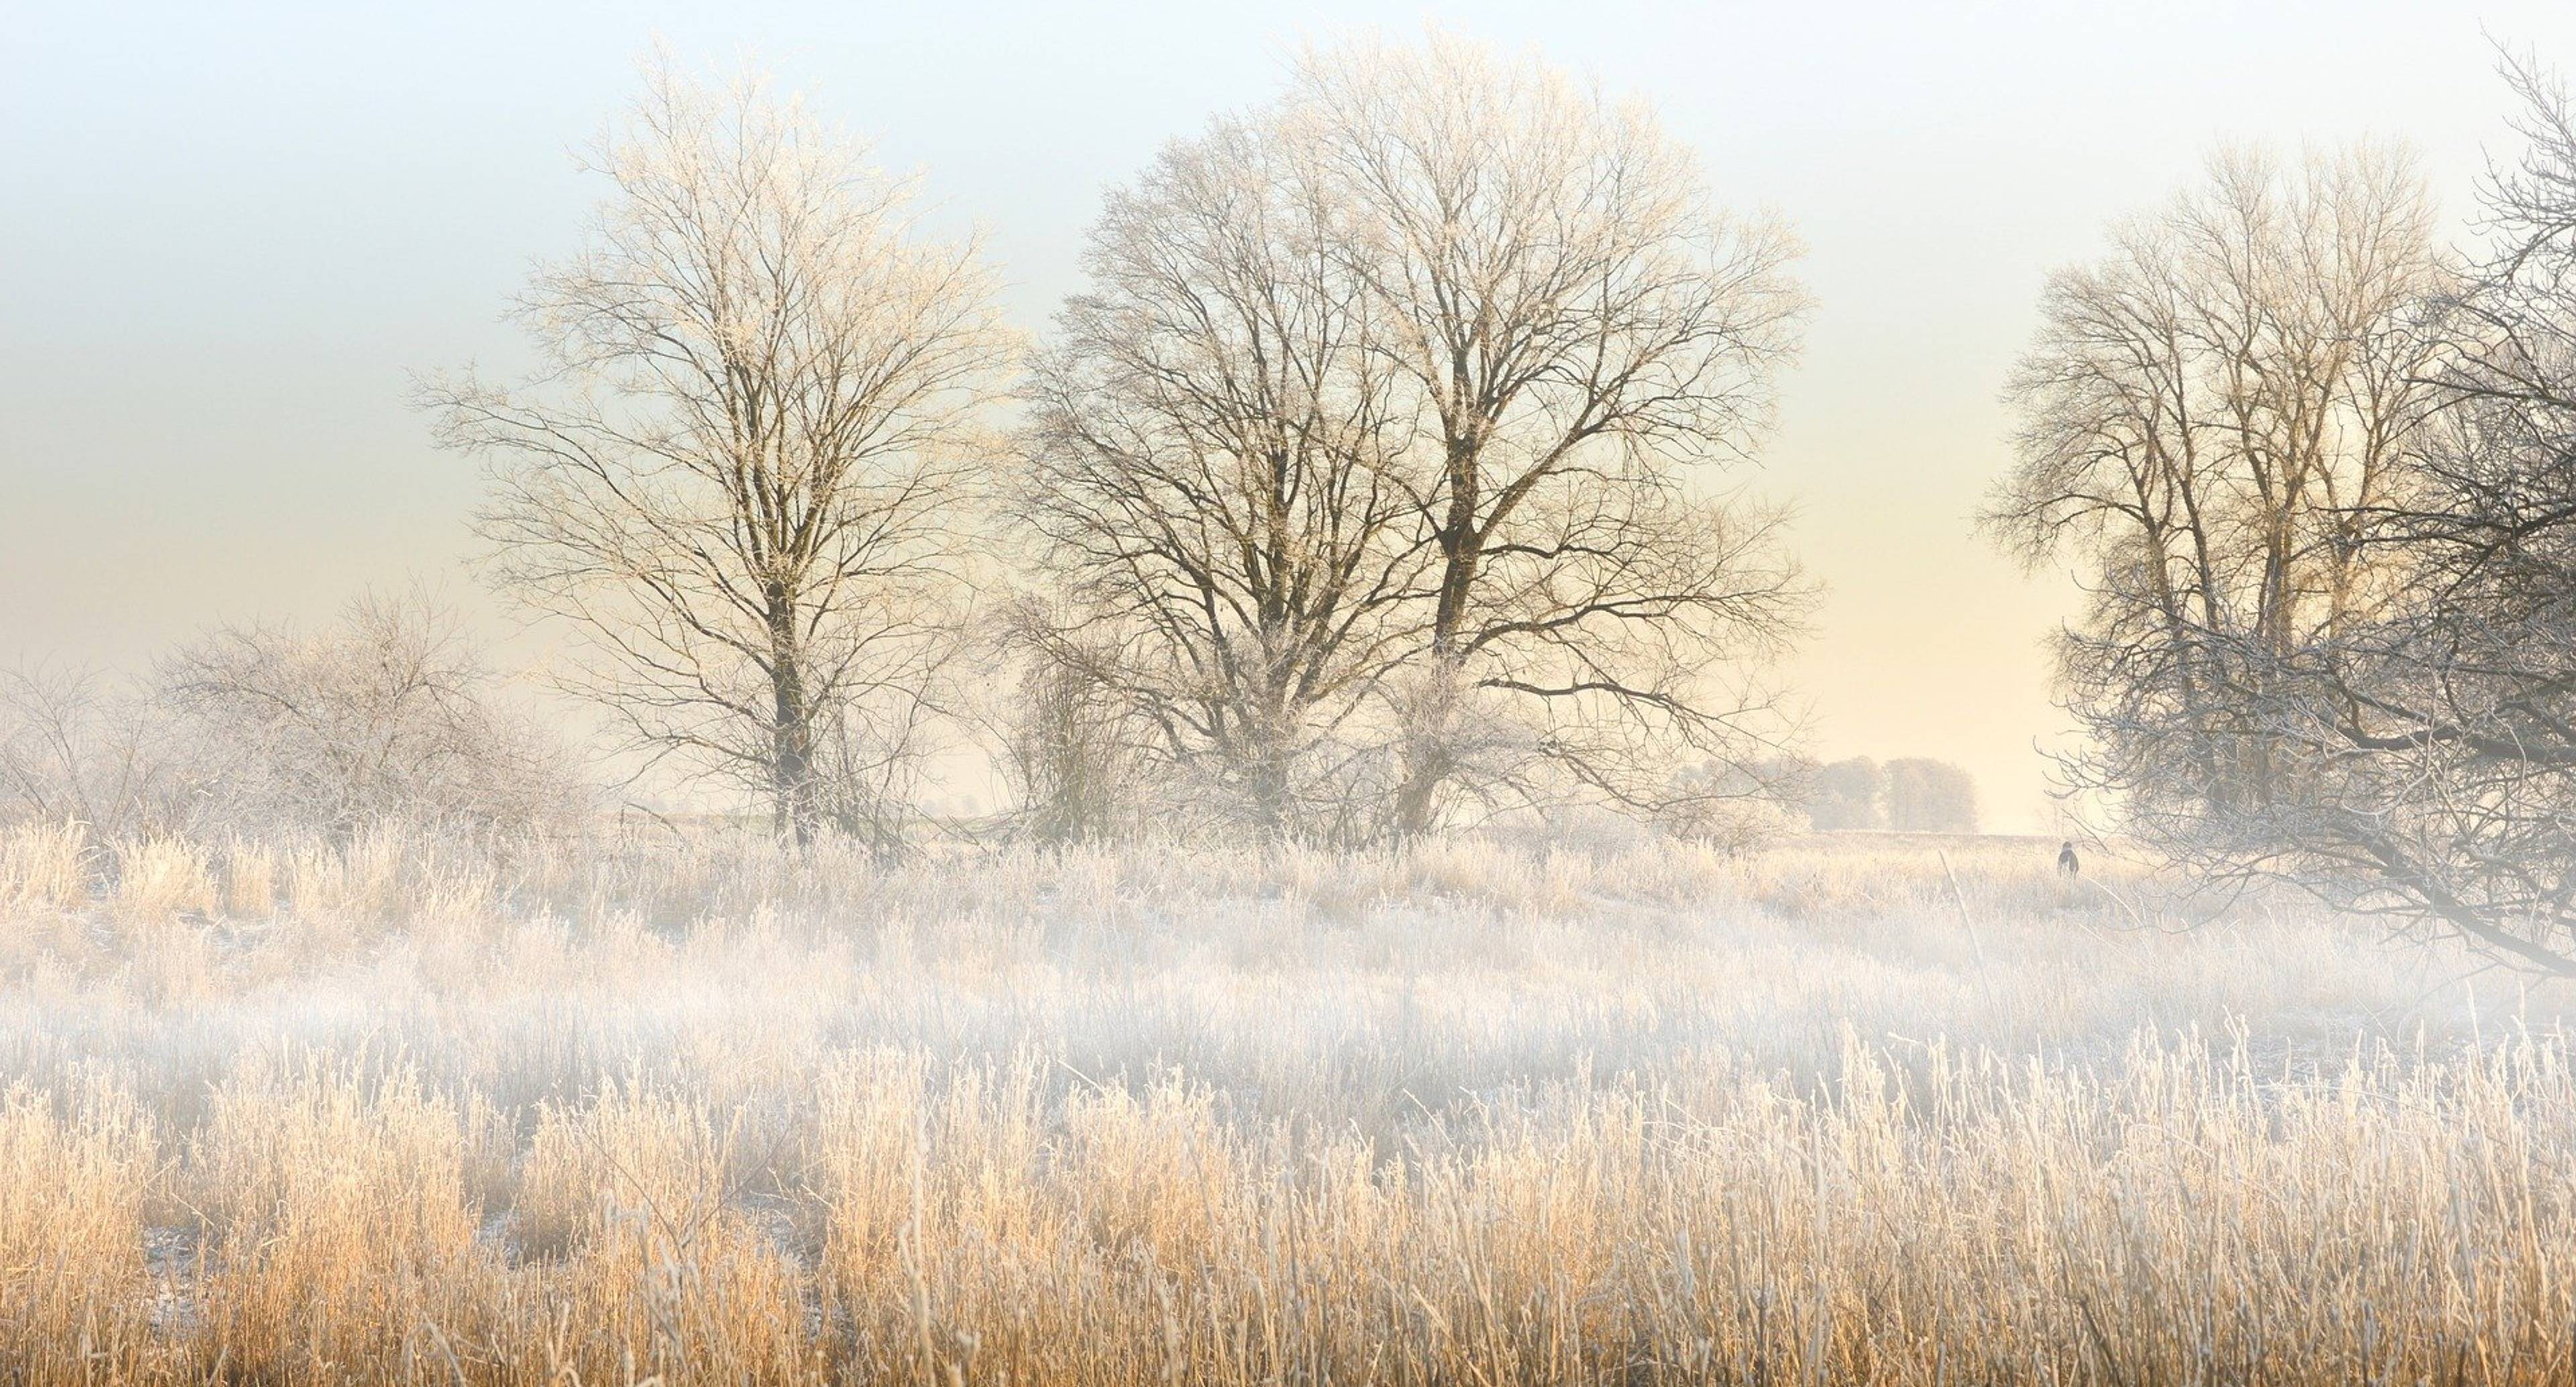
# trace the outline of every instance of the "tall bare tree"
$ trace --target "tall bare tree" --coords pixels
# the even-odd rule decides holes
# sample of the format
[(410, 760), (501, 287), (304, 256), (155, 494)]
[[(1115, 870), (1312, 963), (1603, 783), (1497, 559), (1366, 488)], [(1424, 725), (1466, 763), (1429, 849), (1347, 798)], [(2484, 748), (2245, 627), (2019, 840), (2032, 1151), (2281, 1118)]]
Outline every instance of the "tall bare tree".
[(2038, 340), (2006, 391), (2021, 418), (2016, 465), (1998, 490), (1988, 522), (2029, 563), (2065, 557), (2088, 592), (2087, 610), (2059, 638), (2061, 694), (2090, 739), (2065, 765), (2076, 789), (2108, 791), (2134, 829), (2191, 863), (2228, 872), (2286, 867), (2314, 885), (2361, 880), (2327, 867), (2389, 824), (2366, 765), (2380, 736), (2369, 702), (2390, 692), (2392, 640), (2421, 624), (2429, 550), (2393, 522), (2431, 499), (2456, 394), (2433, 383), (2454, 350), (2436, 310), (2455, 284), (2435, 243), (2431, 203), (2409, 159), (2387, 150), (2359, 149), (2290, 169), (2252, 153), (2214, 158), (2205, 185), (2121, 232), (2107, 261), (2050, 280)]
[(2360, 515), (2362, 560), (2384, 575), (2388, 595), (2362, 619), (2296, 649), (2269, 669), (2273, 693), (2247, 710), (2278, 756), (2305, 768), (2298, 790), (2221, 821), (2217, 840), (2236, 862), (2284, 872), (2346, 907), (2376, 913), (2403, 927), (2449, 930), (2518, 965), (2576, 977), (2576, 546), (2576, 113), (2562, 84), (2531, 60), (2507, 58), (2504, 73), (2521, 103), (2522, 158), (2492, 171), (2485, 190), (2487, 247), (2459, 294), (2445, 297), (2424, 374), (2439, 392), (2442, 415), (2383, 502)]
[[(2054, 275), (2044, 295), (2039, 340), (2014, 373), (2006, 397), (2022, 418), (2015, 469), (1996, 495), (1988, 523), (2025, 558), (2040, 562), (2066, 546), (2100, 569), (2092, 631), (2124, 647), (2152, 646), (2156, 633), (2203, 630), (2277, 653), (2348, 618), (2375, 597), (2357, 545), (2361, 524), (2390, 494), (2437, 398), (2418, 378), (2439, 344), (2420, 329), (2424, 306), (2443, 286), (2427, 194), (2406, 155), (2367, 147), (2288, 171), (2263, 154), (2225, 153), (2211, 160), (2206, 186), (2180, 196), (2163, 214), (2123, 227), (2106, 262)], [(2196, 651), (2184, 641), (2158, 656), (2186, 698)]]
[[(1407, 485), (1436, 551), (1427, 666), (1411, 697), (1409, 753), (1393, 814), (1400, 832), (1418, 832), (1435, 819), (1445, 786), (1487, 793), (1518, 787), (1534, 763), (1632, 803), (1666, 783), (1675, 748), (1736, 748), (1747, 708), (1709, 676), (1736, 657), (1766, 653), (1796, 618), (1803, 592), (1773, 544), (1772, 518), (1717, 503), (1706, 489), (1708, 467), (1747, 456), (1770, 410), (1772, 375), (1793, 350), (1803, 297), (1786, 272), (1795, 242), (1780, 226), (1714, 211), (1693, 155), (1640, 108), (1610, 105), (1533, 60), (1504, 61), (1467, 42), (1437, 35), (1418, 49), (1363, 43), (1307, 55), (1279, 120), (1306, 144), (1323, 180), (1335, 256), (1370, 296), (1382, 351), (1423, 406), (1429, 436)], [(1503, 753), (1480, 766), (1472, 751), (1481, 738)], [(1491, 738), (1506, 723), (1524, 735)]]
[(766, 796), (779, 832), (805, 839), (838, 796), (824, 781), (836, 759), (875, 769), (903, 748), (942, 658), (957, 588), (952, 527), (972, 424), (1011, 348), (974, 245), (930, 241), (910, 221), (911, 186), (870, 169), (862, 151), (747, 79), (720, 93), (695, 88), (662, 66), (624, 129), (604, 143), (591, 167), (614, 184), (582, 253), (539, 274), (518, 307), (549, 368), (517, 389), (442, 380), (426, 390), (447, 444), (491, 458), (495, 497), (481, 519), (510, 587), (580, 630), (591, 658), (577, 682), (622, 720), (643, 748), (743, 782)]
[(1084, 258), (1094, 287), (1062, 311), (1060, 341), (1035, 374), (1027, 476), (1017, 501), (1067, 586), (1077, 626), (1030, 628), (1043, 660), (1128, 710), (1150, 733), (1165, 772), (1213, 784), (1219, 799), (1265, 836), (1318, 831), (1352, 801), (1366, 738), (1353, 736), (1383, 704), (1383, 680), (1419, 644), (1425, 544), (1394, 466), (1413, 439), (1402, 379), (1377, 337), (1369, 299), (1331, 254), (1322, 189), (1298, 146), (1252, 124), (1224, 121), (1202, 138), (1173, 145), (1132, 188), (1113, 193)]

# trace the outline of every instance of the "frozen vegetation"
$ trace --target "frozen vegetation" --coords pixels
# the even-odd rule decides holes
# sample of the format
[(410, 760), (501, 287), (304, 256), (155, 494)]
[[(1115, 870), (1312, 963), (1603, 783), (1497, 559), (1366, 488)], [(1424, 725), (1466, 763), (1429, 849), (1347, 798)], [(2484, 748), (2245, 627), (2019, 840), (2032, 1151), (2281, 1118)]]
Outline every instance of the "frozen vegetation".
[(1586, 851), (1456, 842), (1397, 856), (1202, 850), (926, 855), (889, 869), (862, 855), (708, 836), (489, 851), (385, 834), (334, 847), (90, 841), (76, 829), (21, 825), (0, 852), (2, 1357), (23, 1382), (1396, 1381), (2566, 1381), (2576, 1292), (2562, 1255), (2576, 1229), (2565, 1168), (2576, 1098), (2559, 997), (2440, 947), (2395, 946), (2286, 897), (2193, 902), (2098, 854), (2081, 880), (2053, 874), (2053, 842), (1881, 835), (1821, 836), (1742, 858), (1653, 841)]

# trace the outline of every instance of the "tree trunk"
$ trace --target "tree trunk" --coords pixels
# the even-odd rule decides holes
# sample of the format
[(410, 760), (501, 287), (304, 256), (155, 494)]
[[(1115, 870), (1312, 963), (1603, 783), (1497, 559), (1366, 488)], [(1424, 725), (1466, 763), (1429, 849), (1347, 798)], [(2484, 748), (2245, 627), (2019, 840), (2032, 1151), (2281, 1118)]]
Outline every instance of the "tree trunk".
[(1437, 642), (1436, 636), (1431, 677), (1435, 682), (1426, 689), (1423, 699), (1408, 711), (1414, 725), (1408, 730), (1403, 755), (1403, 773), (1394, 798), (1394, 833), (1399, 840), (1412, 841), (1429, 832), (1433, 822), (1439, 790), (1456, 768), (1451, 742), (1458, 694), (1462, 681), (1462, 663), (1452, 649)]
[(1408, 757), (1404, 776), (1395, 796), (1395, 834), (1399, 840), (1412, 841), (1427, 833), (1430, 826), (1435, 793), (1447, 774), (1439, 757), (1417, 753)]
[(1293, 827), (1289, 810), (1288, 776), (1274, 743), (1263, 748), (1250, 768), (1248, 795), (1257, 833), (1266, 844), (1277, 844), (1292, 836)]
[(804, 682), (801, 653), (796, 640), (793, 605), (783, 593), (772, 592), (769, 604), (770, 668), (774, 706), (771, 734), (771, 780), (774, 832), (801, 848), (812, 841), (817, 817), (813, 715)]
[(1442, 556), (1442, 571), (1430, 642), (1433, 676), (1438, 682), (1424, 706), (1416, 707), (1394, 805), (1394, 835), (1409, 842), (1430, 831), (1439, 788), (1455, 769), (1448, 742), (1463, 670), (1463, 652), (1458, 648), (1482, 552), (1476, 519), (1476, 462), (1471, 444), (1452, 442), (1449, 461), (1450, 504), (1437, 537)]

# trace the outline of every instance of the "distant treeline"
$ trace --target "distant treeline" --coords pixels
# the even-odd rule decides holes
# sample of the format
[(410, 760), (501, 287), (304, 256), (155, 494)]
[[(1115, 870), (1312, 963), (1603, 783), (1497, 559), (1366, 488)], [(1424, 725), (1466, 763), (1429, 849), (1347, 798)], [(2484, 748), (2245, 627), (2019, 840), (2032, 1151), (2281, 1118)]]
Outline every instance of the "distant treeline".
[(1797, 802), (1818, 831), (1887, 830), (1914, 832), (1975, 832), (1980, 824), (1974, 779), (1964, 769), (1946, 762), (1922, 758), (1897, 758), (1882, 763), (1867, 757), (1852, 757), (1815, 767), (1798, 782)]

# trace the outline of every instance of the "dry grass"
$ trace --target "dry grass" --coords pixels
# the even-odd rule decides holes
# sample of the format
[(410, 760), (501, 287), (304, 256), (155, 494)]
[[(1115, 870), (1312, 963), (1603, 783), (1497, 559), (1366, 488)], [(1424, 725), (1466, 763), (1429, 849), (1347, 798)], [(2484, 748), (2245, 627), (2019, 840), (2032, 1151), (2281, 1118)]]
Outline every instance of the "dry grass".
[(116, 844), (116, 889), (110, 900), (113, 921), (129, 928), (166, 923), (186, 913), (207, 913), (216, 907), (219, 892), (212, 872), (211, 854), (202, 845), (178, 839), (157, 837)]
[(85, 826), (75, 822), (30, 822), (0, 827), (0, 907), (19, 917), (75, 909), (87, 900), (87, 860), (91, 846)]
[(717, 842), (486, 854), (378, 836), (351, 845), (68, 847), (61, 831), (20, 830), (0, 842), (0, 1376), (11, 1382), (744, 1382), (2569, 1381), (2576, 1306), (2576, 1069), (2555, 1001), (2438, 951), (2396, 950), (2284, 901), (2247, 901), (2191, 932), (2136, 872), (2071, 886), (2046, 873), (2053, 844), (1892, 839), (1806, 843), (1746, 863), (1669, 846), (1537, 857), (1460, 844), (1402, 859), (1206, 853), (957, 859), (892, 870)]

